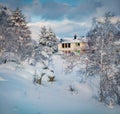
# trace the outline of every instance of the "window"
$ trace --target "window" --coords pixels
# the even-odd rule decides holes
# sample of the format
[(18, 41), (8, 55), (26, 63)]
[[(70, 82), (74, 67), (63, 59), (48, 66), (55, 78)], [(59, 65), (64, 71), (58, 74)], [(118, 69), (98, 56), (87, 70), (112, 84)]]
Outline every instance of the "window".
[(65, 48), (67, 48), (67, 43), (65, 43)]
[(62, 48), (64, 48), (64, 43), (62, 43)]
[(68, 49), (68, 53), (71, 53), (70, 49), (69, 51)]
[(80, 43), (78, 43), (78, 46), (80, 46)]
[(62, 48), (70, 48), (71, 46), (71, 44), (69, 43), (62, 43)]
[(71, 46), (69, 42), (68, 44), (68, 48), (72, 47)]
[(80, 46), (80, 43), (76, 43), (76, 46)]

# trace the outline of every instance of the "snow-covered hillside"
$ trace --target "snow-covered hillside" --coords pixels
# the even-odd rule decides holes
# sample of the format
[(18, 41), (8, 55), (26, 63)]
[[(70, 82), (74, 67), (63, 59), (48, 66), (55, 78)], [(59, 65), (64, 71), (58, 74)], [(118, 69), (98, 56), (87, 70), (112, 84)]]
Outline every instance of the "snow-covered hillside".
[(88, 82), (84, 83), (80, 83), (82, 75), (82, 73), (78, 73), (76, 68), (74, 72), (66, 74), (64, 71), (66, 64), (65, 60), (62, 59), (60, 55), (54, 55), (52, 59), (53, 61), (50, 65), (49, 67), (54, 70), (55, 78), (56, 82), (48, 82), (48, 80), (47, 75), (43, 77), (42, 85), (34, 84), (33, 83), (33, 76), (36, 70), (38, 74), (43, 70), (41, 64), (37, 64), (36, 66), (31, 66), (26, 63), (20, 64), (13, 63), (11, 62), (4, 64), (3, 63), (0, 67), (0, 114), (119, 114), (120, 112), (120, 108), (116, 106), (112, 109), (105, 106), (104, 104), (97, 101), (94, 96), (93, 90), (94, 88), (90, 84), (89, 82), (94, 80), (88, 80)]

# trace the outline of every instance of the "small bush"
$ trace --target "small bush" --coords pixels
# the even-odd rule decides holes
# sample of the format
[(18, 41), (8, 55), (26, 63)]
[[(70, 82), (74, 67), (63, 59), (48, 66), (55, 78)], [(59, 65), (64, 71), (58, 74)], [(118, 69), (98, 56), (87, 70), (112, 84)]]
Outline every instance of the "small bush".
[(48, 76), (49, 80), (47, 81), (51, 82), (54, 82), (55, 80), (55, 76)]

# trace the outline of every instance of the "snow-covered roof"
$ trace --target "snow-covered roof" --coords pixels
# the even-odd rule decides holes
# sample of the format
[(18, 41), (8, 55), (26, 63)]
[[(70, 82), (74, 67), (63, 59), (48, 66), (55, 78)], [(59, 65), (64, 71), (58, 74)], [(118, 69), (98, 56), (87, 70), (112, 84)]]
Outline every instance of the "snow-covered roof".
[(78, 42), (79, 44), (80, 40), (74, 39), (76, 40), (70, 39), (68, 40), (63, 40), (62, 43), (77, 43)]
[(88, 39), (86, 38), (82, 38), (74, 39), (68, 38), (66, 39), (62, 39), (64, 40), (60, 43), (77, 43), (84, 42), (88, 42)]

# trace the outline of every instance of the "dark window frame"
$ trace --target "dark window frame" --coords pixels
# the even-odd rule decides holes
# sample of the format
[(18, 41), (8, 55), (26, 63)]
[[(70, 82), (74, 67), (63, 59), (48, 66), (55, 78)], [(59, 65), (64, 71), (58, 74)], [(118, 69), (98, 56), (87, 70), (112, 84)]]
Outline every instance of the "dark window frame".
[(80, 46), (80, 43), (76, 43), (76, 46)]
[(67, 48), (67, 43), (65, 43), (65, 48)]
[(78, 43), (78, 46), (80, 46), (80, 43)]
[(65, 48), (65, 46), (63, 42), (62, 44), (62, 48)]
[(71, 44), (69, 42), (68, 44), (68, 48), (71, 48)]

